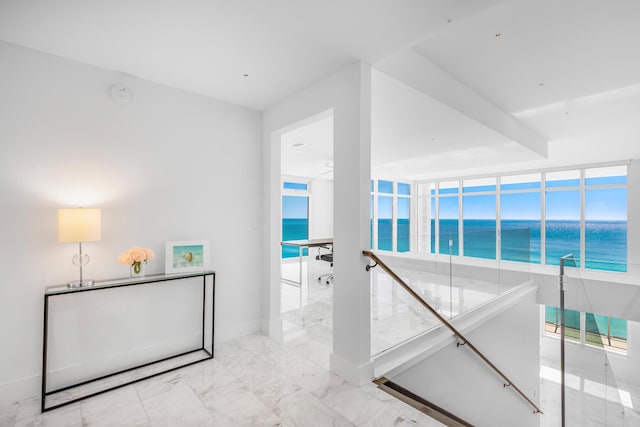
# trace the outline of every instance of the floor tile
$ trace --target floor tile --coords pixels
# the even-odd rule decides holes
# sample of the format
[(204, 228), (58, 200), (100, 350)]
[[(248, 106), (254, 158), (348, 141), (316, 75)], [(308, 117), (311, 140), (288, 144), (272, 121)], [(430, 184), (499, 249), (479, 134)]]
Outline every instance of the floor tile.
[(199, 398), (196, 395), (183, 381), (178, 380), (171, 388), (163, 392), (142, 400), (142, 404), (149, 420), (152, 426), (164, 427), (179, 426), (183, 427), (198, 426), (209, 426), (214, 425), (212, 416), (206, 409)]
[(131, 425), (140, 426), (149, 425), (146, 414), (139, 399), (134, 386), (128, 386), (121, 389), (111, 391), (85, 400), (81, 402), (81, 411), (83, 424), (88, 427), (99, 426), (106, 426)]

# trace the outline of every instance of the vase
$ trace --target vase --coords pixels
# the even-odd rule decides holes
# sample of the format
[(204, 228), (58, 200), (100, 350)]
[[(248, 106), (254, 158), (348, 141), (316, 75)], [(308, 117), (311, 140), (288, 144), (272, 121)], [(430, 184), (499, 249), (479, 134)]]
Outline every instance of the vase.
[(130, 267), (130, 277), (133, 278), (140, 277), (144, 277), (145, 275), (146, 264), (145, 260), (140, 262), (134, 262)]

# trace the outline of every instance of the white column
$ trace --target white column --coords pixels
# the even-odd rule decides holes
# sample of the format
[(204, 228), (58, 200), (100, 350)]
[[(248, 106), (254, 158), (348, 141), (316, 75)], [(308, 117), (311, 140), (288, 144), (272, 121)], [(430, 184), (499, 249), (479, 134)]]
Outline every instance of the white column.
[(369, 246), (369, 197), (371, 130), (371, 66), (361, 63), (352, 69), (357, 75), (349, 82), (357, 82), (357, 86), (346, 88), (350, 95), (342, 105), (336, 106), (334, 112), (334, 286), (333, 349), (330, 360), (332, 370), (354, 384), (362, 384), (374, 378), (370, 360), (371, 330), (370, 311), (370, 287), (369, 274), (365, 269), (368, 260), (360, 253)]

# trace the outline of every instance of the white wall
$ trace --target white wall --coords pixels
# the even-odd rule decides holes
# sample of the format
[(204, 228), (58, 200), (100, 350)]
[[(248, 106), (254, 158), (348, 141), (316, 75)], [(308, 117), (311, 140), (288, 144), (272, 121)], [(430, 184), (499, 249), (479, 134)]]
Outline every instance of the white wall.
[(371, 127), (371, 66), (360, 62), (355, 62), (264, 111), (263, 129), (265, 146), (264, 167), (264, 205), (265, 221), (263, 270), (267, 281), (264, 289), (270, 296), (264, 299), (264, 330), (276, 337), (281, 330), (279, 284), (280, 199), (281, 136), (290, 128), (333, 115), (334, 194), (334, 295), (333, 317), (334, 321), (333, 350), (331, 358), (331, 369), (353, 382), (369, 381), (372, 376), (370, 361), (370, 287), (368, 274), (364, 269), (366, 261), (361, 252), (369, 245), (369, 198)]
[(313, 239), (316, 238), (333, 237), (333, 181), (322, 179), (315, 179), (311, 181), (311, 191), (309, 215), (310, 215), (309, 228), (309, 238)]
[[(205, 239), (211, 241), (211, 265), (217, 272), (216, 341), (259, 329), (261, 314), (260, 268), (246, 268), (246, 262), (260, 262), (260, 247), (262, 156), (261, 113), (120, 74), (0, 42), (0, 209), (3, 215), (0, 224), (0, 346), (0, 405), (38, 393), (42, 350), (43, 291), (45, 287), (77, 278), (78, 270), (70, 263), (78, 245), (57, 242), (56, 215), (58, 207), (102, 207), (102, 241), (82, 245), (92, 258), (84, 274), (96, 280), (128, 275), (128, 268), (117, 264), (117, 255), (132, 245), (150, 246), (158, 257), (148, 264), (147, 275), (164, 271), (164, 241), (171, 240)], [(133, 90), (133, 102), (118, 106), (108, 95), (113, 83), (123, 83)]]
[[(526, 402), (511, 389), (503, 387), (503, 381), (470, 350), (452, 343), (436, 353), (390, 379), (418, 395), (469, 422), (478, 426), (538, 426), (540, 419)], [(534, 403), (539, 401), (539, 334), (537, 324), (539, 310), (533, 293), (522, 301), (468, 333), (463, 334), (523, 391)]]

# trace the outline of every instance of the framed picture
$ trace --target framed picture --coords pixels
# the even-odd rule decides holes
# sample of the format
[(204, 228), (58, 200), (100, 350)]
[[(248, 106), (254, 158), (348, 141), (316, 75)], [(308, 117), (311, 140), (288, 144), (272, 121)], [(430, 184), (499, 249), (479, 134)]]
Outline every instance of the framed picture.
[(210, 253), (208, 241), (168, 241), (165, 246), (166, 250), (165, 254), (165, 273), (176, 273), (200, 271), (206, 270), (209, 266)]

